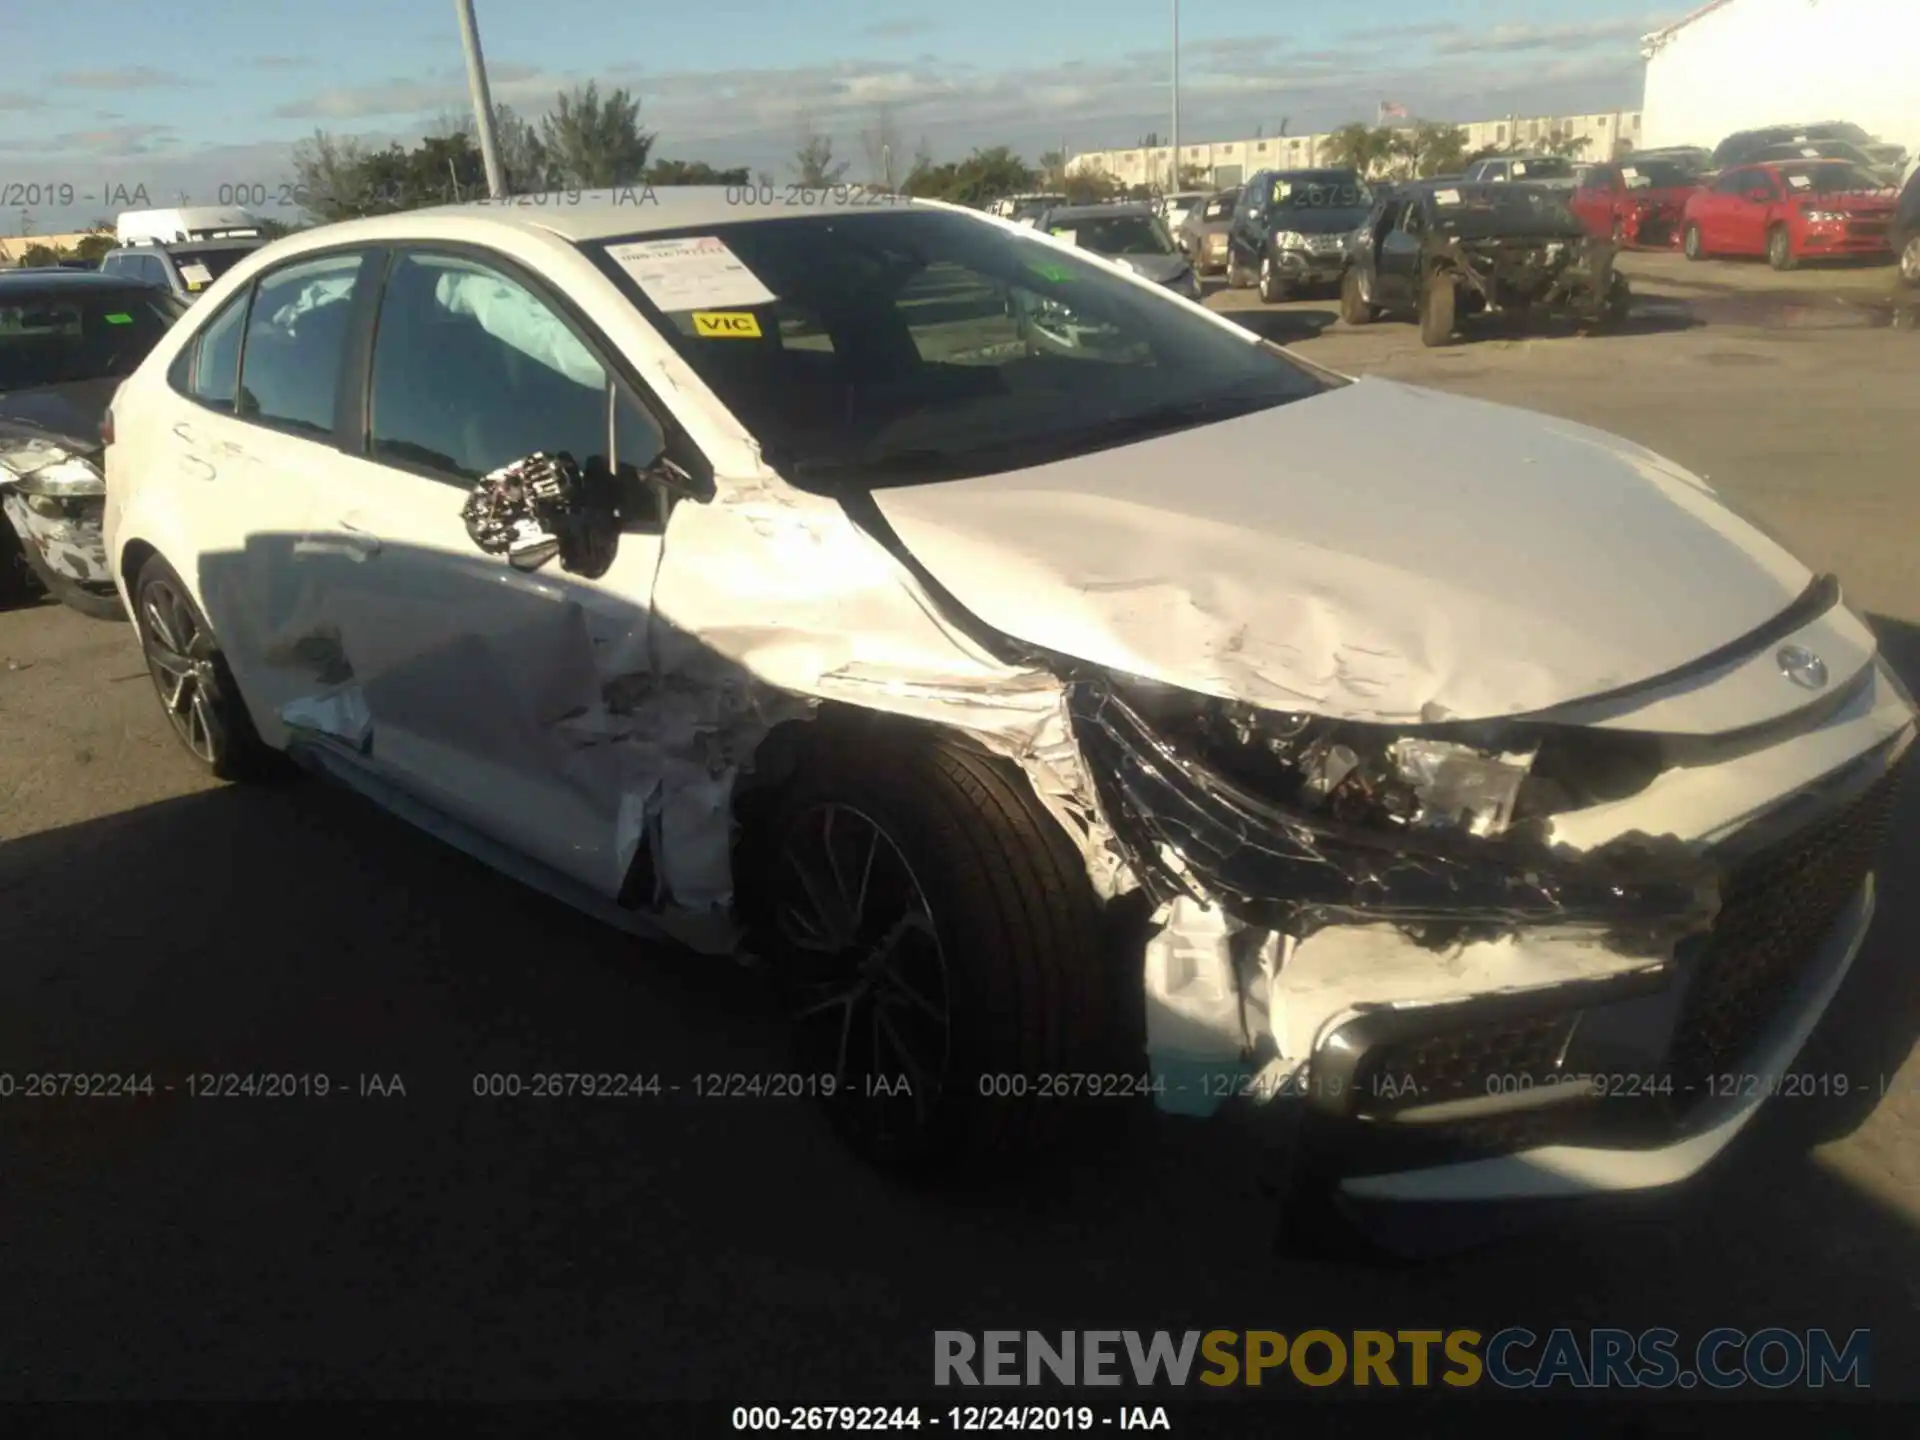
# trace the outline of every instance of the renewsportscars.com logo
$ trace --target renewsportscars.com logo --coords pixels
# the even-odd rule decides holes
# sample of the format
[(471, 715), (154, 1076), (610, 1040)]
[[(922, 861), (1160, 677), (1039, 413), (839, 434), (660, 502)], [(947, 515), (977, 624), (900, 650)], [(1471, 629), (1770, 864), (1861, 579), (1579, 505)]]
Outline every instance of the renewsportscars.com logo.
[(1553, 1329), (1542, 1335), (1519, 1326), (1490, 1334), (1474, 1330), (1232, 1331), (934, 1332), (935, 1385), (943, 1387), (1126, 1386), (1141, 1388), (1281, 1384), (1397, 1387), (1606, 1388), (1871, 1387), (1871, 1331), (1857, 1329), (1840, 1338), (1826, 1330), (1716, 1328), (1688, 1347), (1672, 1329)]

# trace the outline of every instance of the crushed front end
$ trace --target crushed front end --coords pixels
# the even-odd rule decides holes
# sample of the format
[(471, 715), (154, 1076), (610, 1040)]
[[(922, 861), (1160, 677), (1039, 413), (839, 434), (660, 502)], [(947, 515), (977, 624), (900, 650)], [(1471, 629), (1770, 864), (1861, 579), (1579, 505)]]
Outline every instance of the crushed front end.
[(112, 586), (102, 535), (105, 485), (98, 442), (90, 444), (48, 434), (28, 426), (0, 426), (0, 509), (23, 548), (28, 549), (48, 573), (79, 586), (108, 591)]
[(1446, 241), (1441, 254), (1466, 291), (1468, 313), (1540, 315), (1570, 315), (1593, 320), (1602, 316), (1613, 285), (1615, 248), (1610, 241), (1587, 238), (1520, 236)]
[(1878, 661), (1835, 724), (1882, 738), (1729, 835), (1702, 842), (1630, 829), (1581, 847), (1556, 839), (1556, 821), (1575, 812), (1631, 809), (1674, 763), (1657, 737), (1596, 729), (1499, 723), (1384, 730), (1091, 680), (1070, 687), (1068, 710), (1117, 842), (1158, 908), (1145, 951), (1148, 1049), (1161, 1108), (1194, 1115), (1257, 1110), (1285, 1133), (1293, 1171), (1328, 1178), (1355, 1201), (1521, 1200), (1669, 1183), (1695, 1171), (1742, 1124), (1768, 1064), (1790, 1062), (1851, 960), (1872, 909), (1871, 871), (1912, 731), (1912, 700)]

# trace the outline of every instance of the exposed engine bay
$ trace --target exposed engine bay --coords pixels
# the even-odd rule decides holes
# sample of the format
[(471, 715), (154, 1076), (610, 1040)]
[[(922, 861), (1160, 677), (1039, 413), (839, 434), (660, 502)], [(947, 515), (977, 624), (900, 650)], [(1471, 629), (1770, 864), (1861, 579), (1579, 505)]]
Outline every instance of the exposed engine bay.
[(1438, 239), (1432, 247), (1433, 264), (1456, 276), (1462, 285), (1468, 310), (1494, 314), (1510, 312), (1564, 312), (1599, 317), (1615, 289), (1614, 247), (1610, 241), (1587, 238), (1545, 238), (1532, 235), (1465, 239), (1450, 237)]

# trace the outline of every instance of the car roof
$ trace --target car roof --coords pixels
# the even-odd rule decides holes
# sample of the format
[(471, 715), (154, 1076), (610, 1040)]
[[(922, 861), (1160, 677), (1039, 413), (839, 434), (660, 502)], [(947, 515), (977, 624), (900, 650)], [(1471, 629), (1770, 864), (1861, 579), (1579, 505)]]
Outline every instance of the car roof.
[(764, 222), (790, 218), (941, 208), (900, 196), (876, 205), (871, 197), (855, 198), (860, 186), (823, 187), (821, 201), (788, 203), (785, 189), (766, 203), (755, 204), (755, 186), (649, 186), (639, 184), (614, 189), (553, 192), (424, 208), (394, 214), (343, 221), (297, 233), (301, 242), (321, 237), (329, 244), (348, 238), (356, 240), (404, 239), (416, 235), (419, 221), (471, 221), (480, 229), (506, 228), (578, 243), (694, 228)]
[(36, 291), (57, 289), (75, 291), (123, 291), (131, 289), (156, 288), (147, 283), (124, 276), (60, 267), (47, 267), (16, 270), (0, 270), (0, 296)]

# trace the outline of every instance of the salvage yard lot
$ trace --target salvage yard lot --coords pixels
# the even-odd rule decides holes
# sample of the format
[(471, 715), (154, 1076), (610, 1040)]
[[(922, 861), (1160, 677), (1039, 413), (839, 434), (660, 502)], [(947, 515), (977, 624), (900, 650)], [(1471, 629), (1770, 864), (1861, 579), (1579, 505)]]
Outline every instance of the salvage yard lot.
[[(9, 1396), (459, 1394), (877, 1399), (928, 1384), (933, 1329), (1001, 1324), (1030, 1328), (1574, 1326), (1875, 1329), (1875, 1393), (1920, 1395), (1920, 1065), (1916, 1065), (1919, 810), (1911, 789), (1885, 860), (1881, 921), (1800, 1071), (1848, 1078), (1845, 1099), (1785, 1099), (1700, 1187), (1458, 1259), (1395, 1272), (1272, 1259), (1251, 1146), (1229, 1131), (1143, 1121), (1111, 1156), (1019, 1191), (936, 1198), (891, 1188), (846, 1159), (808, 1108), (790, 1100), (480, 1100), (475, 1075), (598, 1071), (690, 1077), (776, 1069), (778, 1030), (748, 976), (729, 965), (640, 947), (508, 884), (346, 795), (312, 784), (240, 790), (201, 783), (166, 731), (130, 633), (51, 606), (0, 615), (0, 1072), (145, 1071), (177, 1090), (138, 1100), (0, 1101), (0, 1170), (9, 1203), (0, 1336)], [(1911, 681), (1920, 677), (1917, 333), (1890, 326), (1888, 271), (1792, 274), (1653, 256), (1628, 259), (1640, 305), (1624, 335), (1496, 339), (1426, 351), (1411, 325), (1338, 326), (1332, 295), (1269, 308), (1238, 292), (1209, 302), (1325, 364), (1548, 411), (1626, 434), (1703, 473), (1818, 567), (1836, 569)], [(405, 1096), (190, 1100), (184, 1078), (208, 1070), (328, 1075), (336, 1092), (399, 1076)]]

